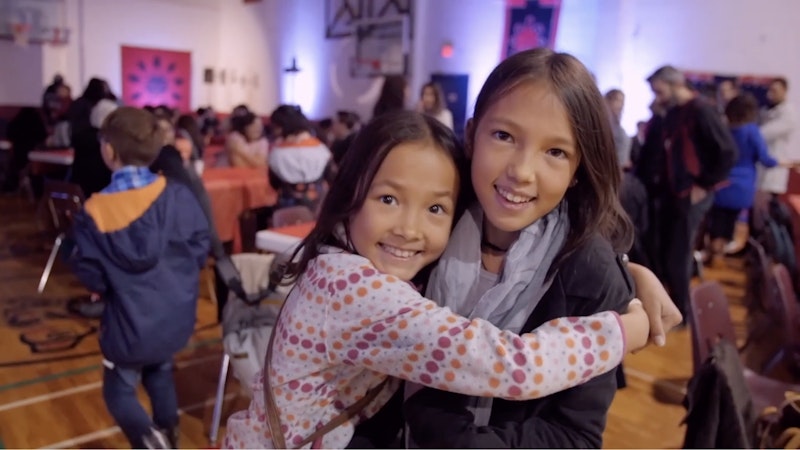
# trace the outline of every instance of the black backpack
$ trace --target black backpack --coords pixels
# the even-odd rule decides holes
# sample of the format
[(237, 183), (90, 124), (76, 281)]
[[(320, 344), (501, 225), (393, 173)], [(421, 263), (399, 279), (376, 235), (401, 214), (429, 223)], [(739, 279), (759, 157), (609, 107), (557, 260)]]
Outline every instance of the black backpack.
[(764, 218), (763, 228), (760, 232), (760, 236), (755, 236), (764, 247), (768, 255), (777, 263), (783, 264), (789, 271), (792, 276), (792, 279), (797, 280), (797, 257), (795, 253), (794, 238), (792, 234), (792, 225), (791, 216), (786, 205), (774, 198), (770, 200), (768, 207), (768, 213)]

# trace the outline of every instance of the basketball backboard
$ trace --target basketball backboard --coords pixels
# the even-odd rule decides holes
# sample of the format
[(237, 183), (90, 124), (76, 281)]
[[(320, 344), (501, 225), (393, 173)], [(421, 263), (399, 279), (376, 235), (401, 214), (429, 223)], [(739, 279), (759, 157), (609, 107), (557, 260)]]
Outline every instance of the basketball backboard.
[(407, 16), (380, 19), (371, 19), (354, 22), (356, 44), (355, 49), (355, 54), (351, 61), (351, 75), (356, 78), (364, 78), (391, 75), (406, 75), (409, 50), (409, 22)]
[(0, 5), (0, 39), (12, 40), (18, 43), (25, 44), (29, 43), (36, 44), (48, 43), (53, 44), (64, 44), (68, 42), (70, 33), (65, 21), (66, 13), (64, 0), (1, 0)]

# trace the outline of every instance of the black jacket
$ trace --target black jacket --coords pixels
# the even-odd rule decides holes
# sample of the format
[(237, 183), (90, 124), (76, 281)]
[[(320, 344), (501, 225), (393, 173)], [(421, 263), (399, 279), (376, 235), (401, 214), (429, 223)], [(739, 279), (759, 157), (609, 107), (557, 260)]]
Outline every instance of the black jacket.
[(715, 109), (700, 99), (694, 99), (684, 105), (674, 107), (668, 112), (664, 122), (663, 136), (665, 144), (666, 163), (664, 167), (673, 195), (680, 197), (688, 196), (692, 186), (696, 185), (708, 190), (713, 190), (727, 180), (730, 171), (738, 157), (738, 150), (729, 130), (723, 123)]
[(728, 341), (722, 340), (713, 348), (711, 356), (703, 363), (690, 380), (684, 405), (687, 409), (687, 415), (684, 422), (687, 426), (683, 448), (752, 448), (751, 439), (754, 435), (756, 416), (743, 371), (737, 348)]
[[(474, 426), (472, 414), (463, 407), (464, 396), (431, 389), (423, 389), (405, 402), (404, 411), (414, 441), (422, 447), (477, 448), (523, 448), (542, 447), (601, 448), (607, 413), (617, 388), (616, 371), (611, 371), (584, 384), (541, 399), (519, 402), (494, 399), (489, 427)], [(606, 310), (624, 311), (628, 303), (633, 297), (633, 282), (622, 261), (605, 239), (595, 235), (562, 262), (551, 286), (524, 326), (522, 331), (527, 332), (552, 319), (567, 316), (583, 316)], [(382, 410), (380, 415), (358, 427), (352, 445), (368, 446), (371, 438), (376, 435), (391, 436), (396, 417)], [(372, 444), (385, 445), (385, 443), (372, 440)], [(382, 433), (374, 432), (375, 428), (382, 428)]]

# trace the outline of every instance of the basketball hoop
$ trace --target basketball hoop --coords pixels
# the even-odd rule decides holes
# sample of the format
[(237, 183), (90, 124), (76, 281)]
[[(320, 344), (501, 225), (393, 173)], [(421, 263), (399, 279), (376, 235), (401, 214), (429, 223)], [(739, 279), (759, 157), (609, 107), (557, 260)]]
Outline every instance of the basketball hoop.
[(12, 22), (10, 25), (11, 30), (14, 44), (21, 46), (27, 46), (29, 42), (31, 27), (31, 23), (19, 22)]
[(65, 28), (55, 27), (52, 30), (52, 37), (49, 41), (50, 44), (54, 46), (62, 45), (67, 43), (69, 34), (69, 29)]

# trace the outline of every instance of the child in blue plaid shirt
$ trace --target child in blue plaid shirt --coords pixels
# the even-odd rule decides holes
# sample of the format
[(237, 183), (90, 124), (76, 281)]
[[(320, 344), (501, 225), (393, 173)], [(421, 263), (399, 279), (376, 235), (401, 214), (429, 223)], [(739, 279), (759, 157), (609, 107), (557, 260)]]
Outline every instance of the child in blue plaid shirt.
[[(86, 202), (84, 208), (74, 219), (75, 250), (69, 260), (82, 284), (102, 298), (105, 304), (99, 339), (104, 360), (103, 395), (108, 409), (134, 448), (177, 448), (178, 405), (172, 371), (173, 357), (188, 341), (194, 330), (200, 270), (204, 264), (209, 250), (209, 222), (191, 191), (180, 183), (169, 182), (162, 176), (152, 173), (148, 168), (160, 150), (160, 133), (155, 116), (146, 111), (122, 106), (106, 118), (101, 129), (101, 151), (104, 162), (113, 172), (110, 184)], [(137, 399), (136, 390), (141, 381), (152, 403), (153, 417), (149, 416)]]

